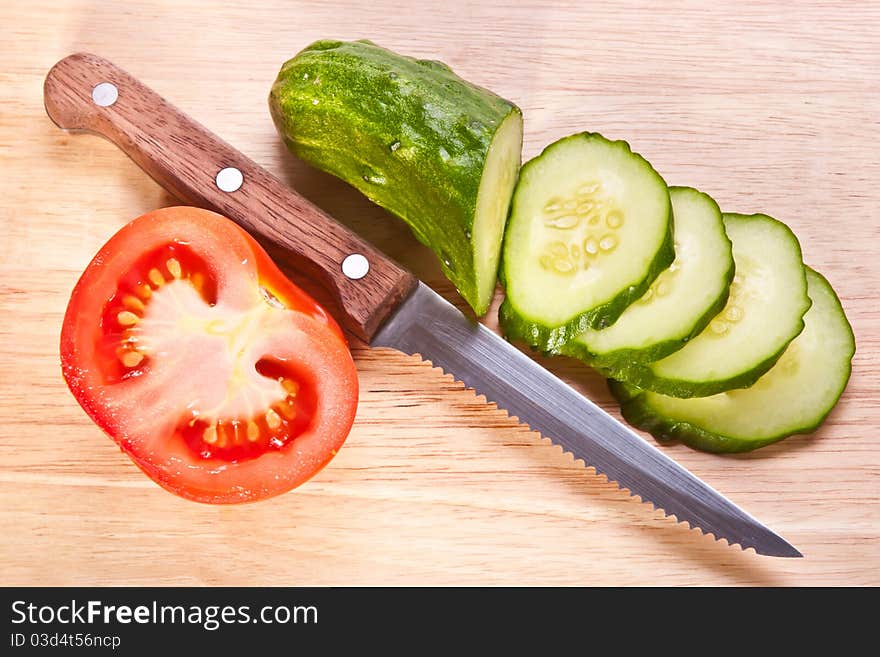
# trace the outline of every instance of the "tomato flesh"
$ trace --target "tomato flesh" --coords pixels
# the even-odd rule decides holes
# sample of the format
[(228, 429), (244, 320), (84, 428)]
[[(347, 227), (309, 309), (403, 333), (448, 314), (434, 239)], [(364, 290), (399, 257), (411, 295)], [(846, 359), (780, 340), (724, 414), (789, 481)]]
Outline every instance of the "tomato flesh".
[(147, 365), (149, 354), (142, 341), (143, 327), (139, 325), (149, 306), (152, 315), (156, 314), (155, 301), (161, 301), (170, 288), (165, 285), (180, 281), (192, 292), (196, 293), (205, 305), (212, 306), (216, 303), (216, 284), (202, 261), (186, 244), (171, 243), (138, 258), (120, 280), (116, 291), (104, 308), (101, 319), (103, 334), (100, 341), (101, 357), (94, 364), (103, 369), (108, 381), (118, 381), (126, 377), (139, 375)]
[(308, 479), (333, 457), (349, 432), (357, 404), (357, 375), (341, 330), (322, 308), (280, 273), (260, 246), (235, 224), (213, 213), (195, 208), (167, 208), (139, 217), (114, 236), (89, 265), (73, 292), (62, 331), (62, 367), (70, 389), (90, 416), (157, 482), (184, 497), (207, 502), (251, 501), (284, 492)]

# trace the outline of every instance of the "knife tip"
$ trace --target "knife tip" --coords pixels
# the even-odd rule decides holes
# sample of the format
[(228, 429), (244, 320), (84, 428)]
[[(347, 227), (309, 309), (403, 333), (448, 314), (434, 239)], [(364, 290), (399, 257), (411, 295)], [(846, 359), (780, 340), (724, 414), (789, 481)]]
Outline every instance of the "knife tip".
[(803, 558), (803, 554), (796, 548), (781, 537), (771, 531), (767, 537), (753, 546), (757, 554), (774, 557), (785, 558)]

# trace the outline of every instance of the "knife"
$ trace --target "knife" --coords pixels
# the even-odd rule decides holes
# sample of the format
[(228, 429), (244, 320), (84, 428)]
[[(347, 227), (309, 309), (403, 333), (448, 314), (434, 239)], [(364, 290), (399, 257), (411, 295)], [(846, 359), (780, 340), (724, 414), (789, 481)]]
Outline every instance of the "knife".
[(297, 268), (320, 279), (335, 294), (347, 328), (373, 347), (394, 349), (423, 358), (480, 394), (642, 500), (720, 540), (770, 556), (801, 557), (800, 551), (485, 326), (473, 321), (400, 266), (120, 68), (95, 55), (80, 52), (59, 61), (48, 73), (44, 86), (45, 107), (52, 120), (62, 129), (93, 131), (111, 140), (163, 187), (187, 203), (212, 209), (230, 218), (265, 243), (281, 247)]

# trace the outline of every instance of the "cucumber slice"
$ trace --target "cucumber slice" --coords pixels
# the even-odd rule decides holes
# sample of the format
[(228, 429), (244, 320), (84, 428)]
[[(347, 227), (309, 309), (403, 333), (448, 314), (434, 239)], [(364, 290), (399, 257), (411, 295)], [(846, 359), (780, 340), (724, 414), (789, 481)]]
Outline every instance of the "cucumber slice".
[(681, 349), (662, 359), (649, 364), (637, 364), (620, 372), (622, 379), (641, 388), (676, 397), (705, 397), (731, 389), (748, 387), (771, 368), (791, 341), (804, 329), (803, 317), (810, 305), (800, 247), (796, 237), (786, 225), (763, 214), (745, 215), (724, 213), (723, 218), (728, 236), (732, 242), (736, 271), (726, 306), (700, 334)]
[(628, 422), (651, 433), (659, 440), (677, 439), (696, 449), (714, 452), (736, 452), (749, 451), (780, 440), (790, 435), (812, 432), (819, 427), (836, 403), (849, 380), (855, 347), (854, 335), (837, 296), (827, 280), (808, 267), (806, 274), (812, 306), (805, 316), (805, 329), (788, 347), (775, 366), (750, 388), (725, 392), (709, 397), (693, 399), (680, 399), (642, 390), (610, 380), (610, 388), (621, 404), (622, 412)]
[(516, 111), (508, 114), (496, 130), (488, 149), (478, 191), (472, 229), (472, 260), (474, 264), (476, 292), (472, 306), (479, 316), (485, 313), (494, 295), (497, 281), (504, 230), (510, 202), (520, 167), (523, 135), (523, 123), (521, 114)]
[(666, 183), (644, 158), (632, 152), (626, 141), (610, 141), (596, 133), (583, 133), (566, 137), (548, 146), (541, 154), (524, 165), (514, 193), (502, 255), (503, 282), (506, 287), (506, 298), (500, 310), (500, 322), (508, 338), (521, 340), (548, 353), (558, 353), (562, 345), (588, 328), (602, 328), (612, 324), (629, 304), (641, 297), (661, 271), (667, 268), (674, 259), (671, 204)]
[(317, 41), (283, 64), (269, 97), (271, 115), (288, 148), (307, 163), (342, 179), (408, 224), (415, 236), (438, 256), (442, 270), (478, 315), (485, 313), (494, 295), (505, 222), (521, 162), (522, 114), (515, 105), (458, 77), (445, 63), (402, 56), (367, 41)]
[(688, 187), (669, 187), (674, 216), (675, 261), (662, 272), (641, 299), (628, 307), (614, 324), (602, 330), (589, 329), (562, 347), (561, 353), (581, 359), (611, 378), (626, 378), (625, 371), (636, 363), (645, 364), (662, 358), (680, 349), (692, 338), (701, 332), (726, 304), (730, 285), (734, 275), (734, 263), (731, 243), (726, 234), (720, 208), (710, 196)]

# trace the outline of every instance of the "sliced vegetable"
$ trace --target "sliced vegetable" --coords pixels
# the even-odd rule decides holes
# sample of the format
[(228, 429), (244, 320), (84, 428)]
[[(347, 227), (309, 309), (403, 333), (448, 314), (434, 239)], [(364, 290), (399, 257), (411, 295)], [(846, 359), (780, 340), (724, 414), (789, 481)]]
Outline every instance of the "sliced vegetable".
[(850, 377), (852, 357), (855, 351), (854, 336), (839, 300), (829, 283), (818, 273), (808, 268), (806, 274), (812, 306), (805, 316), (805, 329), (789, 346), (774, 367), (749, 388), (725, 392), (705, 398), (681, 399), (657, 394), (614, 381), (610, 382), (611, 390), (620, 402), (624, 417), (632, 424), (648, 431), (660, 440), (679, 440), (697, 449), (714, 452), (739, 452), (752, 450), (780, 440), (790, 435), (811, 432), (820, 426), (840, 397)]
[(202, 502), (227, 503), (251, 501), (282, 493), (304, 482), (324, 466), (343, 444), (355, 416), (358, 390), (356, 370), (339, 327), (318, 304), (281, 274), (260, 246), (239, 227), (219, 215), (196, 208), (180, 207), (160, 209), (135, 219), (113, 236), (90, 263), (72, 293), (62, 328), (61, 355), (63, 373), (70, 390), (90, 417), (156, 482), (178, 495)]
[(720, 210), (712, 197), (687, 187), (670, 187), (674, 216), (675, 261), (662, 272), (639, 300), (627, 308), (614, 324), (602, 330), (589, 329), (562, 347), (561, 353), (579, 358), (612, 378), (626, 378), (625, 371), (636, 363), (643, 364), (665, 357), (683, 347), (691, 338), (700, 333), (727, 302), (729, 286), (734, 274), (734, 264), (731, 244), (726, 234)]
[(631, 303), (641, 298), (658, 275), (672, 263), (674, 257), (671, 206), (667, 186), (650, 164), (622, 141), (610, 141), (596, 133), (581, 133), (559, 140), (523, 166), (514, 195), (504, 244), (502, 268), (506, 294), (499, 316), (506, 335), (550, 353), (558, 353), (563, 344), (589, 328), (600, 329), (612, 324)]
[(458, 77), (444, 63), (402, 56), (368, 42), (317, 41), (284, 64), (270, 93), (270, 108), (275, 124), (291, 151), (305, 161), (344, 180), (407, 223), (417, 238), (436, 253), (444, 272), (479, 316), (486, 312), (495, 290), (500, 249), (509, 203), (521, 161), (522, 115), (515, 105)]
[(635, 364), (618, 373), (626, 382), (659, 393), (682, 398), (710, 396), (731, 389), (748, 387), (771, 368), (789, 344), (803, 329), (803, 316), (810, 305), (799, 243), (789, 227), (766, 215), (723, 214), (725, 227), (732, 244), (736, 271), (725, 308), (710, 322), (708, 327), (681, 349), (662, 359), (649, 364)]

